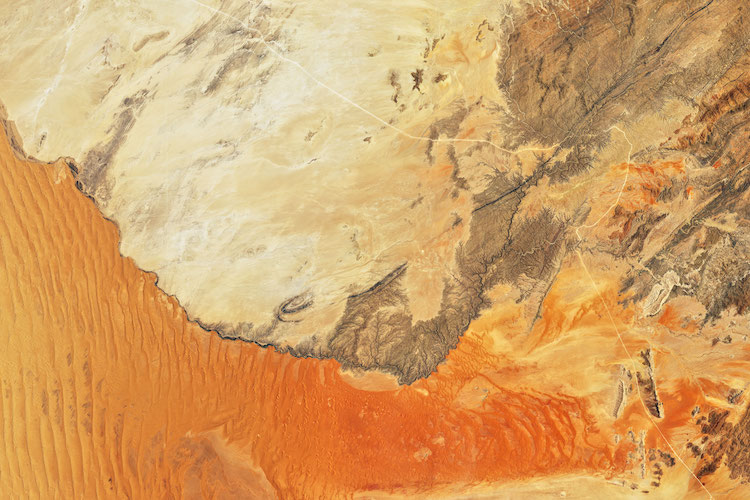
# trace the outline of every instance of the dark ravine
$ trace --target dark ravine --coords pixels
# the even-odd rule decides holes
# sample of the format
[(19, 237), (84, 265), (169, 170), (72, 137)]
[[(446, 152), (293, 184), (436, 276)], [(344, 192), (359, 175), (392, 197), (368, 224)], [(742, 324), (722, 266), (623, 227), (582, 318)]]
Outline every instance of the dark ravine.
[[(499, 175), (485, 192), (475, 195), (469, 240), (457, 251), (457, 275), (447, 279), (440, 312), (433, 319), (412, 324), (407, 298), (396, 279), (387, 288), (350, 302), (324, 354), (336, 358), (349, 368), (378, 369), (397, 375), (403, 384), (429, 375), (455, 345), (472, 320), (490, 305), (485, 293), (499, 282), (513, 283), (522, 274), (544, 282), (554, 279), (553, 263), (564, 255), (568, 245), (563, 243), (566, 224), (550, 212), (532, 221), (517, 213), (529, 187), (546, 177), (552, 185), (565, 183), (590, 170), (601, 149), (609, 143), (605, 131), (618, 121), (631, 123), (675, 94), (691, 102), (738, 60), (746, 50), (749, 38), (740, 34), (749, 30), (736, 3), (706, 1), (680, 5), (639, 7), (634, 1), (615, 7), (613, 17), (608, 2), (598, 2), (573, 16), (530, 9), (509, 36), (509, 55), (498, 71), (497, 83), (508, 96), (518, 119), (513, 130), (527, 130), (512, 145), (517, 146), (534, 140), (563, 143), (527, 178), (517, 179)], [(700, 17), (724, 16), (736, 30), (724, 35), (726, 56), (720, 60), (702, 59), (683, 69), (660, 63), (667, 56), (692, 51), (689, 30)], [(642, 221), (622, 243), (621, 255), (636, 255), (652, 230), (666, 215), (645, 213)], [(468, 113), (460, 111), (434, 124), (431, 137), (454, 137)], [(727, 289), (735, 290), (718, 295), (722, 304), (737, 304), (744, 296), (732, 283), (749, 281), (741, 276), (728, 282)], [(650, 411), (657, 417), (662, 416), (656, 391)], [(661, 151), (641, 153), (642, 161), (660, 157)], [(547, 237), (558, 242), (537, 253), (533, 249), (543, 247)], [(548, 38), (538, 37), (539, 25), (549, 27)], [(426, 151), (429, 162), (434, 162), (431, 143)], [(710, 306), (711, 315), (724, 306)], [(527, 263), (516, 260), (524, 253)], [(745, 192), (744, 184), (733, 191)], [(564, 125), (555, 119), (565, 116)], [(723, 204), (715, 213), (729, 208)], [(656, 89), (655, 94), (642, 89)], [(595, 74), (605, 78), (590, 78)]]
[(107, 141), (98, 144), (86, 153), (82, 163), (83, 167), (77, 177), (89, 194), (97, 199), (102, 203), (106, 203), (110, 196), (111, 185), (107, 178), (107, 170), (112, 159), (117, 153), (135, 123), (138, 112), (149, 97), (148, 91), (144, 89), (132, 96), (124, 99), (120, 106), (120, 111), (114, 121), (114, 125), (108, 130), (109, 137)]

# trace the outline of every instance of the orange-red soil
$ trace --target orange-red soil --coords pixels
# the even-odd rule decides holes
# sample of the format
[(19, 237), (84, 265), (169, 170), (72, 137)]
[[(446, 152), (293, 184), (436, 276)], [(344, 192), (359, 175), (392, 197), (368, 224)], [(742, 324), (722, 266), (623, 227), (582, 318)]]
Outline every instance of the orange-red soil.
[[(512, 368), (507, 360), (487, 352), (479, 336), (467, 336), (434, 376), (408, 387), (375, 392), (357, 389), (345, 381), (336, 362), (301, 359), (246, 343), (224, 340), (188, 321), (179, 304), (156, 287), (154, 275), (143, 272), (119, 253), (116, 227), (101, 216), (94, 203), (79, 192), (65, 162), (46, 164), (18, 159), (4, 134), (0, 141), (0, 363), (0, 490), (11, 496), (51, 497), (208, 498), (313, 498), (346, 496), (360, 490), (427, 491), (448, 483), (467, 484), (575, 471), (607, 475), (623, 469), (628, 448), (612, 449), (611, 438), (602, 437), (585, 400), (498, 386), (488, 374)], [(483, 380), (485, 397), (466, 396), (466, 385)]]

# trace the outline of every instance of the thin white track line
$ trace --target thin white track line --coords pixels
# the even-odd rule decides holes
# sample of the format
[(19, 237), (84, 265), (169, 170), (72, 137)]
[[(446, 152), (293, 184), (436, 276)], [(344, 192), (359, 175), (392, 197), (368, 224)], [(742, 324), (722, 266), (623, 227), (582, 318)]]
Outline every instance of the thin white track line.
[[(674, 455), (707, 494), (710, 499), (714, 498), (712, 494), (677, 452), (660, 428), (652, 416), (645, 403), (638, 384), (636, 380), (635, 384), (639, 400), (646, 416)], [(619, 342), (630, 360), (632, 364), (634, 372), (637, 372), (637, 366), (635, 360), (626, 345), (619, 330), (608, 305), (601, 293), (583, 258), (580, 248), (576, 250), (578, 258), (599, 298), (604, 306), (611, 323), (617, 335)], [(575, 233), (581, 243), (583, 240), (579, 232), (580, 228), (592, 228), (599, 224), (603, 218), (613, 210), (619, 202), (627, 182), (631, 163), (631, 154), (633, 149), (633, 145), (629, 140), (625, 132), (616, 126), (612, 126), (607, 131), (616, 130), (620, 132), (628, 143), (630, 147), (628, 154), (626, 175), (620, 189), (616, 200), (594, 223), (587, 225), (582, 225), (577, 227)]]
[(42, 95), (37, 103), (36, 110), (33, 121), (32, 138), (36, 140), (37, 125), (40, 113), (42, 108), (46, 103), (49, 97), (59, 86), (64, 76), (67, 63), (66, 59), (70, 50), (73, 39), (80, 24), (81, 19), (88, 7), (88, 2), (81, 2), (78, 11), (75, 16), (72, 23), (66, 31), (69, 32), (65, 45), (59, 68), (52, 80), (51, 84), (42, 92)]
[(260, 42), (273, 54), (278, 58), (294, 66), (314, 82), (348, 104), (364, 113), (383, 125), (395, 131), (401, 135), (414, 140), (441, 143), (445, 142), (450, 143), (477, 143), (486, 144), (506, 153), (513, 155), (524, 152), (543, 151), (548, 151), (556, 149), (560, 142), (547, 147), (522, 148), (514, 150), (507, 149), (489, 140), (483, 139), (433, 138), (422, 136), (416, 136), (405, 131), (386, 121), (329, 86), (317, 78), (308, 70), (298, 62), (285, 56), (265, 40), (265, 35), (259, 30), (249, 26), (240, 19), (228, 13), (197, 0), (186, 0), (188, 1), (236, 22), (246, 30), (257, 34), (260, 38)]

